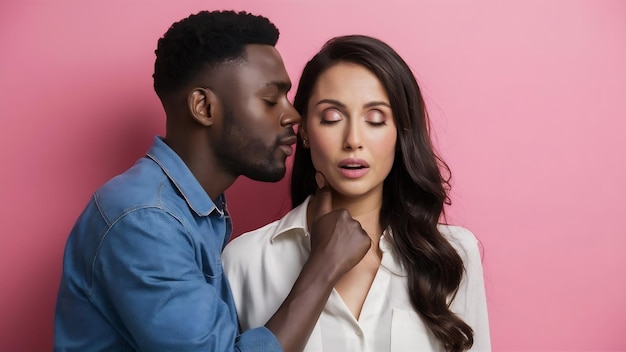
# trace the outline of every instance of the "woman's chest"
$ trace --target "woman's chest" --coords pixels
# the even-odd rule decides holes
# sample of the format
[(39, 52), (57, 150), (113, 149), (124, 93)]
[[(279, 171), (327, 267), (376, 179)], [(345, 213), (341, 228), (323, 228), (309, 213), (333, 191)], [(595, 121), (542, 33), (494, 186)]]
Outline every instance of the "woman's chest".
[(363, 303), (361, 311), (357, 320), (337, 290), (333, 290), (321, 316), (307, 344), (305, 351), (366, 351), (370, 352), (387, 351), (436, 351), (441, 350), (441, 346), (427, 328), (420, 317), (414, 310), (410, 302), (406, 281), (406, 277), (395, 275), (381, 268), (377, 272)]

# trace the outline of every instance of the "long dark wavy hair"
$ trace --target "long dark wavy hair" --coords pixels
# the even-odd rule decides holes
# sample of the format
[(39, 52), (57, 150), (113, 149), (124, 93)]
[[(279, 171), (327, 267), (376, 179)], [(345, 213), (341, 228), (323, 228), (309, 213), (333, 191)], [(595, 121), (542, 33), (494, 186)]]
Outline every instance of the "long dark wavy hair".
[[(302, 117), (302, 125), (306, 120), (307, 107), (314, 87), (321, 74), (330, 67), (340, 62), (349, 62), (363, 66), (375, 74), (384, 87), (389, 99), (398, 136), (394, 164), (383, 185), (383, 203), (380, 215), (381, 227), (391, 229), (394, 250), (408, 274), (408, 287), (412, 305), (423, 318), (427, 326), (448, 351), (461, 351), (469, 349), (473, 343), (473, 329), (449, 309), (449, 304), (456, 294), (464, 272), (464, 266), (461, 257), (439, 231), (437, 225), (444, 211), (444, 204), (449, 203), (450, 169), (436, 153), (431, 142), (428, 117), (418, 84), (409, 66), (389, 45), (375, 38), (359, 35), (351, 35), (332, 38), (322, 48), (306, 65), (301, 76), (294, 102), (295, 107)], [(314, 194), (317, 187), (314, 179), (315, 169), (312, 162), (310, 150), (303, 147), (301, 138), (298, 134), (291, 181), (292, 207), (300, 205), (308, 196)]]

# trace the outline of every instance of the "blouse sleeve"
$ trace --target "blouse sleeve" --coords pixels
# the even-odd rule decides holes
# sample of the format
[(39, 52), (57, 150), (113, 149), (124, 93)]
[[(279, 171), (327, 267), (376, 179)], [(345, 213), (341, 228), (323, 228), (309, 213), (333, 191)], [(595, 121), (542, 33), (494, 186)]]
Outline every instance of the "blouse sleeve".
[(482, 265), (482, 261), (479, 249), (479, 243), (475, 236), (467, 229), (459, 227), (454, 227), (452, 231), (453, 242), (464, 262), (465, 271), (457, 294), (452, 304), (452, 310), (460, 316), (474, 331), (474, 342), (470, 351), (476, 352), (491, 351), (490, 335), (486, 297)]

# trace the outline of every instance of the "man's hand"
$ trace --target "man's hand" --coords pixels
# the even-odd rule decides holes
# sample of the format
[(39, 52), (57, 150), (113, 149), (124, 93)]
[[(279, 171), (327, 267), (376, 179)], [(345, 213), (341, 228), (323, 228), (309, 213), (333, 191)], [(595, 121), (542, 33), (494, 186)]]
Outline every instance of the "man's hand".
[(319, 188), (316, 193), (313, 212), (314, 216), (311, 232), (311, 251), (309, 262), (313, 261), (332, 278), (334, 282), (338, 281), (342, 276), (360, 262), (371, 246), (371, 240), (358, 221), (354, 220), (347, 209), (339, 209), (332, 212), (332, 195), (323, 175), (318, 171), (315, 178)]
[(332, 204), (331, 193), (322, 174), (318, 172), (315, 177), (319, 188), (315, 196), (314, 202), (309, 204), (312, 209), (313, 219), (311, 239), (311, 253), (292, 289), (282, 305), (265, 326), (275, 334), (285, 352), (302, 351), (323, 309), (334, 286), (344, 274), (360, 262), (371, 246), (371, 240), (362, 228), (359, 222), (353, 219), (346, 209), (332, 211)]

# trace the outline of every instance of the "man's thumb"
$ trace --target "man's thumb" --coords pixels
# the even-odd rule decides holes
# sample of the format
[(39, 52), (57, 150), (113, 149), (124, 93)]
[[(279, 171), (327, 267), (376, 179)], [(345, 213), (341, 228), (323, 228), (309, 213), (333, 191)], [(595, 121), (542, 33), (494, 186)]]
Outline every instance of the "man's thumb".
[(315, 218), (316, 220), (324, 215), (329, 214), (332, 210), (332, 198), (330, 188), (327, 183), (323, 174), (317, 171), (315, 175), (315, 179), (318, 186), (315, 196), (317, 205), (317, 210), (315, 214)]

